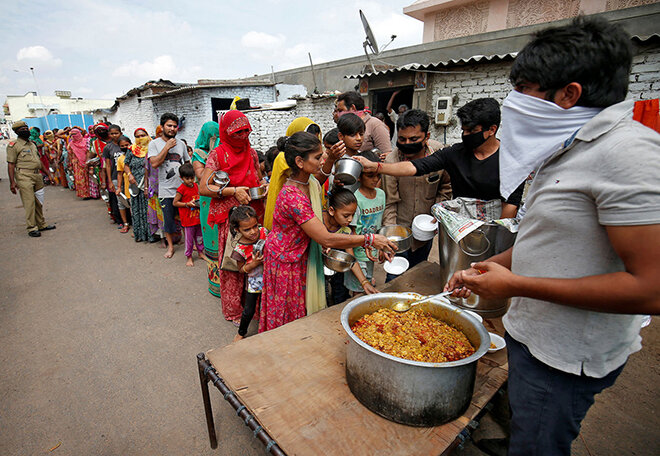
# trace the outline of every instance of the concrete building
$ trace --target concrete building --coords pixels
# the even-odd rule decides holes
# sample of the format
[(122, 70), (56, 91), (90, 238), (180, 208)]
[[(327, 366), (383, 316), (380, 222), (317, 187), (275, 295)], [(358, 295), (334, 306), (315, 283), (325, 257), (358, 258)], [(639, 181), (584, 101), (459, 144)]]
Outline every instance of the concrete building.
[(203, 124), (211, 120), (217, 121), (217, 112), (228, 109), (235, 97), (249, 98), (251, 107), (276, 102), (277, 94), (275, 84), (268, 79), (241, 79), (239, 80), (201, 80), (194, 84), (174, 83), (166, 80), (150, 81), (129, 91), (124, 95), (116, 99), (115, 103), (108, 109), (95, 111), (95, 120), (113, 123), (121, 126), (125, 134), (132, 138), (135, 129), (141, 127), (153, 135), (161, 115), (166, 112), (172, 112), (178, 115), (182, 122), (178, 137), (184, 139), (192, 146)]
[[(384, 51), (379, 54), (378, 60), (390, 65), (376, 65), (377, 70), (401, 67), (412, 63), (425, 64), (464, 60), (476, 56), (488, 56), (512, 54), (520, 50), (529, 40), (532, 34), (551, 25), (567, 24), (568, 18), (548, 23), (539, 23), (500, 30), (482, 32), (474, 32), (470, 35), (430, 42), (412, 46)], [(310, 66), (275, 72), (275, 80), (287, 84), (303, 84), (311, 94), (315, 86), (314, 79), (320, 92), (332, 91), (358, 90), (359, 81), (344, 78), (345, 75), (366, 73), (368, 63), (365, 55), (348, 58), (314, 65), (314, 76)], [(598, 14), (610, 21), (621, 24), (631, 35), (646, 39), (658, 33), (658, 24), (660, 20), (660, 2), (648, 5), (603, 12)], [(628, 2), (609, 0), (608, 4), (637, 4), (636, 0)], [(488, 1), (482, 0), (478, 4), (488, 4)], [(470, 4), (474, 6), (475, 2), (465, 2)]]
[(97, 109), (110, 108), (113, 104), (113, 100), (92, 99), (88, 99), (76, 97), (71, 97), (70, 91), (56, 91), (54, 96), (50, 96), (44, 95), (38, 96), (36, 92), (29, 92), (24, 95), (8, 95), (3, 107), (6, 120), (10, 124), (16, 121), (27, 118), (35, 118), (53, 114), (90, 114)]
[(423, 43), (427, 43), (495, 31), (546, 23), (574, 17), (581, 13), (586, 15), (657, 3), (657, 0), (476, 0), (418, 0), (403, 9), (403, 13), (424, 22)]

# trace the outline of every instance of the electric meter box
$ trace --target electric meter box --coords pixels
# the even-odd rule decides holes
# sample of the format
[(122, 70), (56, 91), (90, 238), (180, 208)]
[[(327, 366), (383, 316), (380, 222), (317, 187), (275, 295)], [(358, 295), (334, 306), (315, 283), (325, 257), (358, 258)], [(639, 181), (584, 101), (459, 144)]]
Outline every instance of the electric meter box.
[(435, 125), (448, 125), (452, 115), (452, 97), (438, 97), (435, 102)]

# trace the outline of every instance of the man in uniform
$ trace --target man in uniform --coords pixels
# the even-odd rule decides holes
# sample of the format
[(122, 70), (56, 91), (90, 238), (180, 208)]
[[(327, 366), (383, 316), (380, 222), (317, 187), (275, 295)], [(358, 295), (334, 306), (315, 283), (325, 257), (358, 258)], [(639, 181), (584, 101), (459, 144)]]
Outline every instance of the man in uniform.
[(43, 178), (39, 171), (43, 171), (52, 179), (50, 172), (40, 160), (36, 144), (29, 140), (30, 132), (27, 125), (23, 120), (13, 123), (12, 129), (16, 132), (18, 139), (7, 147), (8, 172), (11, 192), (15, 195), (18, 189), (26, 215), (26, 223), (29, 237), (41, 237), (40, 231), (56, 229), (55, 225), (46, 225), (43, 215), (42, 204), (34, 193), (44, 188)]

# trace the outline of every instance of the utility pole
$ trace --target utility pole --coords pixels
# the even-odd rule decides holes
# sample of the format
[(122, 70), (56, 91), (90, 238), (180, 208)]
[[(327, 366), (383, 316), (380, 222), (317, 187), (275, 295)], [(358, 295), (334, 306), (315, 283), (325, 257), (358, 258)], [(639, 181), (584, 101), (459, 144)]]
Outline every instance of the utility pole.
[(34, 71), (34, 67), (30, 67), (31, 74), (32, 74), (40, 101), (44, 110), (45, 115), (44, 115), (47, 126), (47, 129), (50, 130), (50, 128), (48, 118), (48, 110), (47, 110), (42, 98), (40, 89), (39, 88)]

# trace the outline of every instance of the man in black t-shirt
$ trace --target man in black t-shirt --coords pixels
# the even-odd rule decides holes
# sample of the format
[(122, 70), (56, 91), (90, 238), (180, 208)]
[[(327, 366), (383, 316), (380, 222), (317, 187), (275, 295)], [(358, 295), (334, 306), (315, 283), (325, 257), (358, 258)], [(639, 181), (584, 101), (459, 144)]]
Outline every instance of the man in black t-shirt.
[[(399, 177), (406, 176), (419, 176), (445, 169), (450, 176), (453, 198), (466, 197), (487, 200), (502, 199), (502, 218), (515, 217), (522, 196), (523, 184), (506, 200), (501, 197), (499, 175), (499, 141), (496, 136), (501, 116), (498, 102), (492, 98), (483, 98), (470, 101), (456, 112), (461, 124), (462, 132), (462, 142), (439, 150), (431, 155), (410, 161), (395, 163), (373, 163), (361, 157), (355, 158), (361, 162), (366, 172), (376, 171), (382, 174)], [(397, 122), (399, 130), (404, 127), (402, 115)]]

